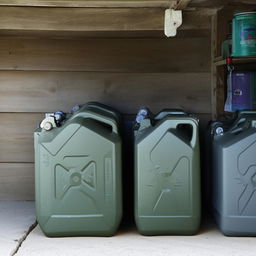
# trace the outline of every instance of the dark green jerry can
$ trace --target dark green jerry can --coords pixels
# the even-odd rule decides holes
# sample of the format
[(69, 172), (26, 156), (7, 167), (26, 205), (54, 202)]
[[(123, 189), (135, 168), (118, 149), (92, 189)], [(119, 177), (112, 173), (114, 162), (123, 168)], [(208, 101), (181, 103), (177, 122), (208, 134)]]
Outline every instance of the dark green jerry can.
[(35, 160), (36, 211), (37, 213), (37, 220), (44, 233), (48, 236), (110, 236), (115, 233), (121, 220), (122, 212), (121, 169), (121, 140), (119, 132), (120, 119), (118, 113), (111, 109), (103, 105), (96, 103), (89, 103), (80, 108), (73, 109), (73, 113), (66, 115), (62, 112), (48, 114), (34, 134)]
[(210, 153), (212, 165), (211, 178), (212, 184), (211, 188), (212, 200), (212, 211), (216, 222), (223, 234), (230, 236), (256, 236), (256, 147), (256, 111), (237, 111), (233, 118), (229, 118), (212, 122), (209, 127), (211, 136), (209, 138)]
[(164, 110), (154, 117), (148, 109), (141, 109), (137, 115), (134, 129), (135, 141), (135, 218), (138, 230), (141, 234), (148, 235), (191, 235), (196, 233), (199, 229), (201, 214), (200, 181), (200, 160), (198, 130), (198, 120), (179, 110)]

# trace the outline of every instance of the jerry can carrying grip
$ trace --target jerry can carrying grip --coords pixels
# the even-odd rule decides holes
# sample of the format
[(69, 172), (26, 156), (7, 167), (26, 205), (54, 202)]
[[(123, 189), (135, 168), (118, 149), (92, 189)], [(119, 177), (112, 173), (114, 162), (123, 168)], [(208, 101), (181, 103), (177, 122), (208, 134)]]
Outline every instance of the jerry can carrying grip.
[[(86, 118), (95, 120), (108, 125), (112, 127), (112, 132), (116, 134), (118, 134), (118, 125), (116, 120), (114, 119), (100, 114), (92, 111), (88, 111), (88, 110), (84, 112), (83, 111), (79, 112), (72, 117), (72, 119), (76, 117), (81, 117), (86, 119)], [(84, 108), (86, 109), (86, 105)]]
[(256, 121), (256, 111), (239, 111), (238, 110), (236, 119), (235, 121), (231, 127), (230, 130), (231, 133), (235, 133), (246, 129), (249, 128), (250, 124), (254, 121)]
[(94, 111), (94, 110), (99, 111), (103, 113), (113, 117), (114, 118), (119, 122), (121, 121), (121, 116), (118, 112), (114, 110), (110, 107), (98, 102), (90, 102), (85, 105), (87, 106)]
[(179, 125), (191, 125), (192, 129), (192, 134), (191, 138), (189, 142), (190, 145), (193, 149), (196, 146), (197, 142), (197, 125), (196, 121), (190, 120), (191, 119), (185, 120), (174, 120), (168, 119), (164, 121), (161, 126), (165, 129), (169, 130), (172, 129), (177, 129)]
[(243, 111), (238, 111), (237, 114), (237, 116), (246, 115), (252, 115), (256, 116), (256, 111), (251, 111), (241, 110)]
[(156, 114), (154, 119), (156, 120), (160, 120), (167, 116), (168, 115), (188, 115), (184, 110), (180, 109), (165, 109), (161, 111), (157, 114)]
[(191, 120), (187, 120), (185, 121), (181, 121), (177, 123), (176, 127), (177, 129), (178, 125), (191, 125), (192, 127), (192, 136), (190, 142), (191, 147), (194, 148), (196, 146), (197, 140), (197, 130), (198, 128), (196, 123), (194, 122), (196, 121)]

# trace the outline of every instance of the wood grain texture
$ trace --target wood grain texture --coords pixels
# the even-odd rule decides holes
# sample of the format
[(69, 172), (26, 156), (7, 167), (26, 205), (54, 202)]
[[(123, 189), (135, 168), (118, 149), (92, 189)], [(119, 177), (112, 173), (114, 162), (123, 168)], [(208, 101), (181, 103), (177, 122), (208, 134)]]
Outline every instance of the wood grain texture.
[(43, 114), (38, 114), (32, 113), (28, 114), (24, 113), (22, 114), (18, 114), (0, 113), (1, 120), (0, 131), (0, 162), (34, 162), (33, 136), (33, 132), (38, 126), (40, 122), (44, 116)]
[(130, 114), (136, 113), (137, 109), (143, 106), (149, 106), (156, 111), (166, 107), (179, 107), (192, 112), (201, 113), (210, 113), (211, 107), (209, 100), (210, 96), (210, 73), (131, 73), (108, 73), (74, 72), (48, 72), (26, 71), (0, 71), (0, 112), (51, 112), (59, 110), (68, 111), (74, 104), (82, 104), (91, 101), (99, 101), (103, 103), (111, 105), (123, 113)]
[(30, 163), (0, 163), (0, 200), (34, 200), (34, 164)]
[(109, 8), (116, 7), (114, 8), (120, 7), (124, 8), (125, 7), (133, 8), (150, 7), (162, 7), (167, 8), (173, 5), (178, 1), (174, 0), (70, 0), (16, 0), (0, 0), (0, 6), (17, 6), (52, 7), (106, 7), (111, 7)]
[(236, 5), (241, 6), (245, 5), (244, 6), (248, 5), (249, 9), (250, 7), (252, 8), (254, 7), (255, 9), (256, 2), (255, 4), (255, 0), (225, 0), (227, 1), (229, 5)]
[[(28, 33), (28, 30), (33, 35), (33, 31), (40, 32), (54, 31), (56, 34), (66, 32), (67, 37), (71, 31), (71, 34), (92, 31), (164, 31), (164, 8), (65, 8), (17, 7), (0, 7), (0, 34), (3, 33), (24, 31)], [(183, 23), (179, 30), (204, 29), (210, 29), (210, 20), (208, 12), (198, 11), (191, 12), (184, 12), (183, 17)]]
[[(0, 0), (0, 6), (14, 6), (49, 7), (111, 7), (109, 8), (116, 7), (127, 7), (131, 8), (152, 7), (161, 7), (166, 8), (171, 7), (176, 5), (177, 0), (71, 0), (73, 1), (67, 0)], [(255, 5), (255, 0), (191, 0), (189, 6), (196, 7), (210, 7), (208, 8), (220, 7), (228, 4), (231, 5), (239, 4), (240, 5)]]
[(178, 10), (183, 10), (187, 8), (185, 7), (187, 7), (190, 2), (191, 4), (191, 0), (179, 0), (175, 6), (174, 8)]
[(192, 0), (190, 5), (188, 6), (198, 7), (203, 8), (201, 7), (216, 8), (220, 8), (226, 6), (234, 6), (236, 5), (242, 7), (250, 7), (250, 5), (254, 5), (255, 7), (255, 0)]
[(186, 38), (164, 39), (98, 39), (76, 40), (30, 39), (0, 38), (0, 70), (41, 70), (64, 71), (97, 71), (120, 72), (210, 72), (210, 38)]
[[(150, 30), (146, 31), (89, 31), (75, 32), (69, 31), (71, 32), (59, 31), (33, 31), (33, 33), (30, 31), (26, 31), (1, 31), (1, 36), (5, 38), (14, 38), (18, 40), (26, 38), (37, 38), (41, 40), (43, 39), (74, 39), (78, 40), (89, 39), (132, 39), (146, 39), (144, 38), (151, 39), (156, 38), (163, 39), (167, 39), (163, 31), (159, 30), (160, 31), (154, 31)], [(176, 38), (195, 38), (210, 37), (210, 29), (201, 29), (179, 30), (177, 34)]]

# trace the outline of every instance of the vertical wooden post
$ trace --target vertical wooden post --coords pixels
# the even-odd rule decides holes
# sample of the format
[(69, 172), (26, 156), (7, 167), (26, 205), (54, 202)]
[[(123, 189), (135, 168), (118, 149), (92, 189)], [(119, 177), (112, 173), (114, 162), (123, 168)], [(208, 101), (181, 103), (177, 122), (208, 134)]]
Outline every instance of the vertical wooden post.
[(211, 53), (212, 57), (211, 78), (211, 82), (212, 114), (212, 118), (215, 119), (219, 116), (224, 114), (224, 106), (226, 91), (226, 85), (225, 78), (226, 80), (225, 70), (226, 66), (215, 66), (215, 58), (221, 56), (221, 47), (222, 43), (226, 38), (229, 32), (229, 21), (233, 15), (232, 11), (228, 8), (224, 8), (217, 12), (212, 18), (212, 32), (211, 30), (212, 36)]
[(212, 16), (211, 31), (211, 98), (212, 114), (212, 118), (213, 120), (216, 119), (217, 115), (217, 70), (216, 66), (214, 62), (217, 52), (217, 48), (216, 43), (217, 45), (217, 14), (216, 14)]

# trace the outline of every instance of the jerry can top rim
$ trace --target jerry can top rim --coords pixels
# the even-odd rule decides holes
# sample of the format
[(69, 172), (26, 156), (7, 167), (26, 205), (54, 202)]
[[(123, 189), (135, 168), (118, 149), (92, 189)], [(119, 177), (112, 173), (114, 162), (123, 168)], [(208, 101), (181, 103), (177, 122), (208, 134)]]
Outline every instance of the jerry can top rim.
[(243, 12), (234, 14), (234, 17), (246, 15), (252, 15), (250, 14), (255, 15), (256, 15), (256, 11), (252, 11), (248, 12)]
[(197, 117), (189, 116), (170, 116), (172, 115), (168, 116), (158, 121), (160, 121), (164, 122), (170, 120), (174, 121), (178, 120), (176, 121), (184, 120), (184, 122), (188, 120), (193, 122), (197, 125), (199, 125), (199, 119)]

